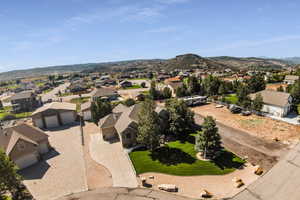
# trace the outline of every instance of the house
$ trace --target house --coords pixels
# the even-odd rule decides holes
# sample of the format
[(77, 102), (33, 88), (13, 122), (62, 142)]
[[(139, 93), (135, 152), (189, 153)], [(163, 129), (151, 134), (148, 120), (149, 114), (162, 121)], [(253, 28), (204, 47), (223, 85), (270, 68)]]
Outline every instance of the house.
[(76, 104), (69, 103), (63, 102), (51, 102), (53, 103), (46, 104), (32, 113), (32, 119), (34, 126), (41, 128), (53, 128), (61, 126), (70, 124), (75, 122), (77, 117), (76, 108)]
[(17, 165), (19, 169), (22, 169), (30, 166), (36, 163), (40, 160), (41, 156), (49, 151), (50, 147), (48, 139), (48, 135), (39, 129), (35, 127), (31, 126), (27, 124), (21, 124), (16, 126), (4, 129), (0, 129), (0, 148), (4, 150), (7, 156)]
[[(122, 146), (126, 148), (131, 147), (136, 145), (137, 143), (136, 139), (138, 131), (138, 121), (139, 117), (138, 117), (142, 104), (136, 104), (130, 107), (127, 107), (122, 104), (120, 104), (114, 108), (112, 113), (101, 119), (100, 119), (99, 123), (100, 131), (102, 135), (103, 139), (107, 141), (120, 140)], [(165, 116), (165, 110), (160, 107), (156, 107), (156, 112), (158, 112), (159, 116)]]
[(81, 107), (81, 111), (83, 119), (84, 120), (88, 121), (92, 119), (91, 108), (91, 101), (89, 101), (87, 102), (82, 104)]
[(36, 94), (32, 91), (22, 91), (24, 92), (17, 93), (11, 96), (11, 101), (13, 112), (17, 113), (20, 112), (29, 112), (35, 109), (41, 105), (41, 103)]
[(269, 90), (265, 90), (252, 94), (250, 94), (250, 98), (253, 100), (256, 96), (258, 94), (260, 94), (262, 96), (263, 100), (263, 107), (261, 111), (267, 113), (271, 114), (275, 116), (282, 117), (286, 116), (289, 112), (291, 108), (292, 98), (290, 94), (288, 93), (275, 91)]
[(286, 75), (284, 81), (285, 84), (294, 84), (298, 79), (299, 81), (299, 76), (293, 75)]
[(99, 99), (116, 100), (118, 98), (118, 94), (116, 90), (114, 88), (106, 87), (103, 87), (95, 89), (92, 93), (92, 101), (97, 101), (95, 100)]
[(174, 97), (176, 96), (176, 92), (177, 88), (181, 87), (183, 86), (183, 82), (181, 81), (180, 77), (176, 76), (178, 77), (175, 77), (167, 79), (164, 81), (165, 85), (170, 88), (172, 92), (172, 96)]
[(132, 82), (126, 80), (122, 80), (124, 81), (119, 82), (119, 86), (120, 88), (124, 88), (131, 87), (133, 85)]

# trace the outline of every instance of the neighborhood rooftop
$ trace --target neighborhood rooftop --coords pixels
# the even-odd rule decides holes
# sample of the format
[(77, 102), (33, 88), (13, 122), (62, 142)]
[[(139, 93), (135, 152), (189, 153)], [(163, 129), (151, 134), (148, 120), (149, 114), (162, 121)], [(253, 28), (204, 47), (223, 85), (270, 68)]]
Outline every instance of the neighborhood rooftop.
[(34, 115), (41, 112), (45, 111), (49, 109), (66, 110), (71, 110), (76, 111), (76, 104), (63, 102), (51, 102), (53, 103), (46, 104), (42, 107), (39, 108), (34, 112), (31, 114)]
[(262, 98), (263, 98), (263, 102), (266, 104), (275, 105), (275, 106), (284, 107), (289, 101), (290, 94), (289, 93), (281, 92), (270, 90), (265, 90), (252, 94), (250, 94), (251, 99), (253, 99), (255, 98), (257, 94), (261, 94)]

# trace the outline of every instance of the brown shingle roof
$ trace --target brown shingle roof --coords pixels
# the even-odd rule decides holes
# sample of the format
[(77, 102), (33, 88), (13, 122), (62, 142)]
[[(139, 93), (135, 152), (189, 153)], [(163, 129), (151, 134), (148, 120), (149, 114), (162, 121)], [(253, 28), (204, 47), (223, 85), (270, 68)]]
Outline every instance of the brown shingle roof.
[(102, 87), (104, 88), (99, 88), (93, 91), (92, 96), (95, 97), (103, 97), (117, 95), (117, 91), (115, 89), (106, 87)]
[(48, 139), (48, 135), (39, 129), (35, 127), (31, 126), (27, 124), (21, 124), (16, 126), (4, 129), (5, 130), (0, 131), (0, 148), (4, 149), (7, 154), (9, 154), (12, 149), (19, 139), (22, 139), (34, 144), (38, 144), (38, 143), (47, 139)]
[(261, 94), (264, 103), (267, 104), (273, 105), (277, 106), (282, 107), (286, 106), (289, 102), (288, 99), (289, 101), (290, 94), (288, 93), (275, 91), (269, 90), (265, 90), (252, 94), (250, 94), (251, 99), (253, 100), (257, 94)]
[(10, 99), (12, 100), (23, 99), (32, 98), (30, 97), (34, 95), (33, 91), (29, 90), (31, 91), (25, 91), (18, 93), (14, 93), (16, 94), (12, 95)]
[(295, 81), (299, 79), (299, 76), (293, 75), (286, 75), (285, 78), (285, 80), (290, 80)]
[(51, 102), (53, 103), (46, 104), (42, 107), (38, 108), (37, 110), (32, 113), (32, 115), (34, 115), (45, 111), (49, 109), (64, 110), (71, 110), (76, 111), (76, 104), (63, 102)]

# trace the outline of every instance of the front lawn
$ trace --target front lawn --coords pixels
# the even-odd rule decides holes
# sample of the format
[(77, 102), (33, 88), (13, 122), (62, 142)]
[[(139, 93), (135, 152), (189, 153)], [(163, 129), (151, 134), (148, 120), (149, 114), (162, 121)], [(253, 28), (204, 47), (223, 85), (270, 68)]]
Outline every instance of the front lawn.
[(89, 101), (90, 97), (80, 97), (82, 98), (77, 98), (71, 99), (71, 101), (69, 102), (76, 104), (76, 108), (77, 112), (80, 111), (81, 104), (85, 103)]
[(5, 110), (0, 110), (0, 120), (2, 120), (6, 118), (7, 116), (11, 116), (13, 118), (18, 119), (23, 118), (30, 117), (32, 113), (31, 112), (27, 112), (14, 114), (9, 112)]
[(123, 88), (126, 90), (129, 89), (136, 89), (143, 88), (139, 85), (135, 84), (130, 87)]
[(201, 161), (196, 158), (196, 152), (194, 149), (194, 144), (188, 142), (182, 143), (178, 141), (168, 143), (165, 147), (159, 148), (152, 153), (147, 150), (137, 150), (130, 153), (130, 157), (135, 168), (138, 175), (139, 174), (149, 172), (155, 172), (168, 174), (182, 176), (205, 175), (221, 175), (225, 174), (230, 173), (244, 164), (244, 161), (235, 155), (230, 152), (226, 151), (222, 151), (221, 155), (213, 161)]
[(225, 100), (231, 103), (232, 104), (237, 104), (238, 100), (238, 96), (237, 98), (236, 94), (228, 94), (230, 95), (226, 95)]

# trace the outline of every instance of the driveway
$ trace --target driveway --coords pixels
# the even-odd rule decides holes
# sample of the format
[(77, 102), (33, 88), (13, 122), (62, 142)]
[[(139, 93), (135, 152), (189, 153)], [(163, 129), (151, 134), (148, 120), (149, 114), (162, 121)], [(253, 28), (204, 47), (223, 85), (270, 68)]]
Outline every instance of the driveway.
[(51, 146), (55, 149), (46, 155), (43, 161), (20, 172), (24, 178), (24, 183), (32, 194), (36, 200), (47, 200), (54, 199), (69, 194), (87, 190), (86, 173), (83, 156), (83, 149), (81, 143), (80, 130), (78, 125), (73, 127), (64, 127), (67, 129), (55, 131), (49, 131), (45, 132), (49, 135), (49, 139)]
[(110, 172), (112, 174), (113, 184), (114, 187), (125, 187), (134, 188), (138, 186), (135, 172), (130, 160), (129, 159), (123, 149), (120, 142), (110, 143), (103, 141), (102, 134), (92, 134), (90, 142), (90, 152), (92, 159), (93, 159), (100, 164), (106, 167)]

